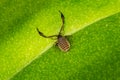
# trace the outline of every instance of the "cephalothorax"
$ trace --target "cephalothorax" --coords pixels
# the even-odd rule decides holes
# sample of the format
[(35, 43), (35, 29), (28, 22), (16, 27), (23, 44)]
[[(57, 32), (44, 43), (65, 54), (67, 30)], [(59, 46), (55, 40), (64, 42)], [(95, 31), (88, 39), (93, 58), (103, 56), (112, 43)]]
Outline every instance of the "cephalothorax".
[(48, 36), (44, 35), (42, 32), (41, 33), (37, 27), (37, 30), (40, 36), (44, 37), (45, 38), (52, 38), (56, 37), (57, 39), (57, 44), (60, 49), (61, 50), (65, 52), (67, 52), (70, 48), (70, 44), (66, 38), (64, 38), (66, 37), (62, 35), (62, 32), (64, 28), (64, 22), (65, 24), (64, 18), (65, 20), (64, 14), (63, 16), (62, 12), (59, 11), (61, 15), (62, 23), (62, 25), (58, 35), (54, 35)]

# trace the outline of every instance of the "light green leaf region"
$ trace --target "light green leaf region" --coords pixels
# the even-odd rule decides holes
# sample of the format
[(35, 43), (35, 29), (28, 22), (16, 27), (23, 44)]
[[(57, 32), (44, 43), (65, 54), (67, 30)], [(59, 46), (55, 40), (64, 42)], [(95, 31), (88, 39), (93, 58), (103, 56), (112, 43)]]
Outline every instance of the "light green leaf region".
[[(118, 12), (120, 12), (120, 1), (118, 0), (81, 0), (68, 0), (64, 1), (60, 0), (39, 0), (41, 1), (35, 0), (2, 0), (0, 3), (0, 60), (0, 80), (13, 79), (19, 79), (21, 80), (26, 79), (30, 80), (31, 79), (35, 80), (42, 79), (70, 79), (78, 78), (85, 79), (98, 78), (96, 79), (103, 78), (118, 79), (119, 69), (119, 54), (120, 46), (119, 48), (120, 42), (119, 37), (120, 33), (119, 24), (120, 26), (120, 21)], [(71, 49), (67, 54), (63, 54), (58, 48), (54, 47), (49, 50), (48, 49), (53, 45), (56, 40), (46, 39), (39, 36), (36, 30), (37, 26), (44, 34), (49, 35), (58, 34), (61, 25), (61, 21), (60, 14), (58, 11), (59, 10), (64, 14), (65, 18), (65, 35), (69, 35), (73, 34), (74, 35), (70, 36)], [(114, 14), (115, 15), (111, 17), (104, 20), (101, 19)], [(101, 20), (100, 22), (96, 23), (94, 22)], [(83, 28), (84, 30), (78, 31)], [(72, 34), (76, 32), (79, 31), (78, 33)], [(28, 68), (26, 66), (29, 64)], [(89, 25), (93, 23), (95, 24)], [(88, 27), (86, 26), (91, 25)], [(96, 77), (93, 76), (96, 75)]]

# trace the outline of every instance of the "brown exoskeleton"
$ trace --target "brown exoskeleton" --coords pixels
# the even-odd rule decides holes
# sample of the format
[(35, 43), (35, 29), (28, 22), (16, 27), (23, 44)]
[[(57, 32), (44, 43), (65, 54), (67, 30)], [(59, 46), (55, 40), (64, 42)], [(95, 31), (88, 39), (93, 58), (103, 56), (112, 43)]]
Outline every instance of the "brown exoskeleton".
[(41, 33), (37, 27), (37, 30), (40, 36), (44, 37), (45, 38), (51, 38), (56, 37), (57, 39), (57, 44), (61, 51), (66, 52), (70, 49), (70, 44), (66, 38), (64, 38), (66, 37), (62, 35), (62, 32), (64, 28), (64, 23), (65, 21), (64, 20), (65, 18), (63, 14), (61, 14), (63, 13), (59, 11), (61, 15), (62, 23), (62, 25), (58, 35), (54, 35), (48, 36), (44, 35), (42, 32)]

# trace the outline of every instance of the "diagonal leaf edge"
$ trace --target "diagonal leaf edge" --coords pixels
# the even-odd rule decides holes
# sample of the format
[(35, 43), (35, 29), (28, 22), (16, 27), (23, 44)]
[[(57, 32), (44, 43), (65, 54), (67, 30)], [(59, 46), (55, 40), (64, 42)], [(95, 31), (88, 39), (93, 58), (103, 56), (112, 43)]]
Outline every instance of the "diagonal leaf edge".
[[(42, 47), (42, 49), (41, 48), (40, 46), (36, 46), (36, 43), (35, 42), (37, 42), (38, 45), (40, 42), (37, 41), (41, 41), (41, 39), (38, 40), (38, 38), (37, 39), (35, 38), (36, 37), (36, 35), (31, 36), (31, 34), (38, 34), (34, 31), (33, 27), (37, 22), (36, 20), (33, 19), (33, 22), (35, 24), (32, 25), (28, 23), (33, 23), (31, 21), (30, 22), (28, 21), (28, 22), (25, 22), (25, 25), (23, 24), (23, 26), (24, 28), (21, 29), (21, 30), (18, 31), (15, 29), (15, 31), (13, 31), (13, 33), (12, 32), (9, 34), (9, 36), (7, 36), (5, 35), (7, 38), (3, 39), (3, 35), (2, 36), (0, 36), (1, 37), (2, 41), (1, 41), (2, 43), (1, 43), (2, 46), (0, 46), (0, 49), (1, 49), (1, 56), (2, 57), (1, 59), (0, 62), (2, 65), (0, 67), (2, 69), (0, 72), (1, 72), (1, 75), (3, 77), (10, 74), (12, 75), (14, 73), (14, 71), (16, 72), (18, 70), (18, 68), (21, 68), (21, 65), (23, 68), (24, 64), (26, 64), (29, 63), (29, 59), (31, 60), (31, 59), (33, 59), (34, 57), (36, 57), (36, 54), (38, 55), (39, 52), (40, 50), (46, 49), (46, 46), (48, 46), (50, 44), (51, 45), (51, 43), (53, 43), (53, 41), (52, 42), (51, 41), (46, 40), (46, 43), (43, 45), (44, 47)], [(114, 1), (107, 5), (107, 8), (106, 9), (110, 9), (109, 12), (105, 11), (106, 13), (105, 15), (108, 15), (108, 13), (111, 14), (112, 13), (113, 14), (115, 12), (119, 11), (119, 8), (117, 9), (117, 7), (116, 6), (119, 5), (119, 3), (116, 5), (114, 6), (114, 8), (113, 8), (113, 4), (115, 4)], [(69, 14), (69, 12), (74, 12), (75, 13), (77, 10), (74, 10), (74, 8), (72, 8), (73, 6), (72, 7), (67, 7), (66, 8), (64, 6), (66, 6), (66, 2), (63, 3), (62, 6), (64, 7), (61, 9), (61, 8), (58, 9), (63, 10), (64, 13), (66, 14), (66, 16), (71, 16), (71, 14), (73, 15), (72, 13), (70, 14), (70, 15), (67, 15), (67, 14)], [(74, 23), (71, 23), (72, 19), (76, 21), (74, 18), (74, 17), (70, 19), (68, 19), (70, 21), (71, 24), (68, 23), (68, 24), (65, 25), (68, 25), (68, 26), (72, 24), (74, 24)], [(45, 10), (43, 10), (43, 13), (45, 13), (46, 10), (46, 13), (50, 12), (50, 10), (46, 8)], [(53, 9), (54, 10), (54, 8), (51, 8), (51, 12), (49, 16), (53, 15), (53, 14), (51, 14), (51, 13), (54, 13)], [(95, 8), (95, 6), (98, 7), (98, 6), (95, 5), (92, 5), (92, 7), (91, 8)], [(54, 19), (52, 18), (53, 19), (53, 22), (56, 22), (54, 20), (56, 20), (58, 18)], [(79, 24), (76, 25), (76, 23), (78, 23), (78, 22), (75, 22), (75, 26), (79, 27), (77, 25)], [(88, 8), (84, 6), (85, 8), (83, 8), (83, 10)], [(47, 33), (50, 33), (51, 32), (46, 30)], [(99, 16), (98, 13), (101, 14), (98, 12), (96, 16)], [(112, 9), (109, 8), (109, 4)], [(71, 8), (71, 11), (67, 9)], [(67, 33), (69, 31), (69, 28), (67, 32), (67, 29), (66, 30)], [(33, 50), (35, 48), (39, 50)], [(88, 2), (87, 5), (90, 5), (91, 3), (89, 4)], [(100, 10), (101, 12), (105, 10)], [(85, 14), (85, 16), (90, 17)], [(94, 17), (95, 19), (99, 17)], [(86, 1), (82, 3), (86, 3)], [(79, 15), (77, 14), (75, 17)], [(9, 17), (5, 17), (9, 19)], [(83, 18), (83, 20), (87, 20)], [(17, 25), (13, 25), (18, 27)], [(33, 53), (37, 53), (33, 55)], [(25, 56), (29, 56), (29, 58)], [(24, 61), (24, 62), (20, 62), (20, 61)], [(40, 22), (41, 20), (38, 19)], [(32, 42), (28, 41), (31, 40)], [(16, 63), (20, 62), (19, 64)], [(13, 8), (11, 4), (11, 7)], [(55, 24), (56, 25), (60, 23)], [(24, 44), (21, 44), (21, 43), (24, 43)], [(20, 48), (20, 47), (23, 47), (23, 48)], [(19, 54), (16, 53), (19, 52)], [(7, 54), (7, 53), (10, 53), (10, 54)], [(16, 60), (16, 58), (19, 60)], [(21, 57), (19, 58), (20, 55)], [(77, 5), (79, 5), (78, 3)], [(13, 6), (15, 6), (14, 4)], [(52, 5), (54, 7), (54, 5)], [(80, 5), (79, 7), (81, 7)], [(83, 13), (85, 13), (84, 11)], [(90, 13), (92, 15), (91, 12)], [(49, 21), (48, 19), (47, 21)], [(36, 21), (36, 23), (34, 21)], [(27, 26), (29, 26), (29, 28)], [(51, 31), (52, 33), (53, 31)], [(35, 37), (33, 37), (33, 36), (35, 36)], [(34, 40), (35, 42), (33, 42)], [(16, 45), (18, 45), (17, 47)], [(14, 47), (15, 45), (16, 47)], [(28, 45), (29, 47), (27, 47)], [(35, 47), (33, 48), (33, 46)], [(3, 55), (2, 53), (4, 53)], [(31, 56), (33, 57), (31, 58)], [(14, 65), (15, 63), (16, 65)], [(9, 66), (7, 66), (8, 64)], [(5, 68), (3, 69), (3, 67)], [(112, 4), (112, 7), (111, 4)], [(75, 7), (76, 5), (74, 6)], [(78, 10), (81, 11), (81, 10)], [(45, 16), (46, 14), (44, 15)], [(59, 17), (59, 16), (56, 16)], [(22, 17), (25, 18), (25, 17)], [(84, 21), (81, 21), (84, 22)], [(39, 25), (39, 24), (36, 24)], [(26, 39), (29, 39), (29, 40)], [(17, 52), (16, 52), (17, 49)], [(8, 9), (6, 8), (6, 9)], [(35, 9), (33, 8), (33, 9)], [(65, 8), (63, 9), (63, 8)], [(88, 13), (89, 11), (87, 13)], [(71, 28), (71, 29), (73, 29)], [(33, 30), (31, 31), (31, 30)], [(16, 32), (14, 33), (14, 32)], [(26, 32), (28, 32), (26, 33)], [(23, 36), (23, 35), (25, 35)], [(34, 38), (32, 39), (32, 38)], [(3, 41), (5, 41), (3, 42)], [(31, 44), (29, 45), (29, 44)], [(6, 45), (8, 45), (6, 46)], [(14, 45), (12, 46), (12, 45)], [(30, 45), (32, 45), (30, 46)], [(26, 46), (24, 47), (24, 46)], [(28, 51), (30, 51), (28, 52)], [(12, 53), (14, 53), (12, 54)], [(26, 53), (28, 53), (26, 54)], [(2, 73), (3, 72), (3, 74)], [(14, 1), (13, 1), (14, 2)], [(32, 2), (32, 1), (31, 2)], [(94, 2), (94, 1), (93, 1)], [(109, 2), (109, 1), (108, 1)], [(116, 2), (117, 3), (117, 2)], [(12, 3), (13, 4), (13, 3)], [(69, 3), (70, 4), (70, 3)], [(16, 4), (17, 5), (17, 4)], [(61, 5), (61, 4), (60, 4)], [(90, 6), (89, 7), (90, 7)], [(119, 7), (119, 6), (118, 6)], [(16, 8), (17, 9), (17, 8)], [(89, 8), (90, 9), (90, 8)], [(7, 11), (7, 10), (6, 10)], [(53, 12), (52, 11), (53, 11)], [(69, 11), (69, 12), (68, 12)], [(96, 11), (97, 12), (97, 11)], [(3, 13), (4, 14), (4, 13)], [(56, 14), (56, 13), (55, 13)], [(58, 13), (57, 13), (58, 14)], [(94, 13), (93, 13), (94, 14)], [(6, 15), (5, 15), (6, 16)], [(31, 16), (31, 15), (30, 15)], [(100, 16), (101, 17), (101, 16)], [(43, 18), (44, 18), (44, 17)], [(67, 21), (68, 22), (68, 21)], [(89, 22), (89, 21), (88, 21)], [(14, 24), (14, 23), (13, 23)], [(53, 24), (53, 23), (52, 23)], [(81, 23), (80, 23), (81, 24)], [(83, 23), (82, 23), (83, 24)], [(28, 24), (29, 24), (29, 25)], [(19, 25), (20, 26), (20, 25)], [(54, 28), (54, 27), (53, 27)], [(44, 30), (43, 30), (44, 31)], [(70, 30), (71, 31), (71, 30)], [(30, 34), (30, 35), (29, 35)], [(26, 36), (27, 36), (27, 37)], [(30, 36), (30, 37), (29, 36)], [(25, 37), (26, 37), (26, 38)], [(36, 40), (36, 41), (35, 40)], [(44, 40), (43, 40), (44, 41)], [(33, 43), (32, 42), (33, 42)], [(36, 47), (35, 46), (36, 46)], [(32, 48), (33, 48), (33, 49)], [(21, 54), (22, 53), (22, 54)], [(21, 55), (22, 55), (22, 56)], [(31, 55), (31, 56), (30, 55)], [(18, 56), (18, 57), (17, 56)], [(28, 58), (28, 59), (27, 59)], [(12, 62), (12, 63), (11, 63)], [(4, 64), (3, 64), (4, 63)], [(20, 65), (19, 64), (20, 64)], [(5, 75), (4, 75), (5, 74)]]
[[(42, 56), (33, 61), (33, 62), (20, 72), (14, 77), (13, 76), (13, 80), (15, 79), (19, 80), (20, 79), (37, 79), (48, 80), (48, 79), (84, 79), (84, 80), (88, 79), (92, 79), (92, 80), (96, 78), (98, 80), (104, 79), (108, 79), (110, 80), (119, 78), (117, 71), (119, 71), (119, 59), (120, 57), (119, 52), (120, 47), (118, 46), (120, 45), (119, 40), (120, 42), (119, 33), (120, 35), (119, 28), (119, 24), (120, 17), (119, 19), (120, 13), (119, 13), (97, 22), (76, 33), (70, 38), (70, 42), (72, 41), (72, 50), (69, 51), (68, 54), (64, 54), (57, 49), (58, 48), (53, 47), (42, 55)], [(100, 77), (98, 76), (102, 76), (102, 74), (107, 75), (113, 75), (114, 73), (114, 76), (108, 76)], [(77, 47), (81, 48), (79, 49), (81, 50), (76, 51)], [(103, 71), (105, 71), (109, 70), (108, 72), (109, 72), (108, 74)], [(89, 74), (89, 77), (88, 75), (85, 79), (86, 74)], [(96, 71), (99, 71), (98, 74), (96, 74)], [(78, 40), (76, 39), (80, 39), (80, 43)], [(93, 70), (93, 73), (89, 72)], [(82, 45), (77, 45), (78, 43)], [(86, 45), (85, 47), (80, 47), (83, 46)], [(95, 53), (95, 50), (99, 50), (97, 51)], [(83, 74), (81, 77), (81, 78), (80, 77), (81, 74)], [(112, 71), (116, 69), (116, 71)], [(72, 74), (76, 74), (77, 75), (74, 75)], [(103, 49), (106, 48), (106, 50)], [(70, 71), (70, 72), (67, 71), (71, 70)], [(80, 70), (80, 72), (77, 71)], [(107, 50), (108, 52), (105, 51)], [(88, 69), (90, 68), (91, 70)], [(102, 55), (101, 53), (102, 51)], [(101, 71), (102, 69), (102, 73)], [(94, 73), (94, 77), (93, 75)]]

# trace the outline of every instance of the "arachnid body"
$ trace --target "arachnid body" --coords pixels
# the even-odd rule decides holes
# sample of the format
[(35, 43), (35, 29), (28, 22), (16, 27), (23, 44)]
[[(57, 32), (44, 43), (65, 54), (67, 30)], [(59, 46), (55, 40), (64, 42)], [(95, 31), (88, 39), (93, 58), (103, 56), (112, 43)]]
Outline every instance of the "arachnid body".
[(57, 37), (57, 44), (61, 51), (67, 52), (70, 48), (70, 44), (66, 38), (64, 38), (66, 37), (62, 35), (62, 32), (64, 28), (64, 23), (65, 21), (64, 20), (65, 18), (63, 14), (61, 14), (63, 13), (59, 11), (61, 15), (62, 23), (62, 25), (58, 35), (54, 35), (48, 36), (44, 35), (42, 32), (41, 33), (37, 27), (37, 30), (40, 36), (44, 37), (45, 38), (50, 38)]

